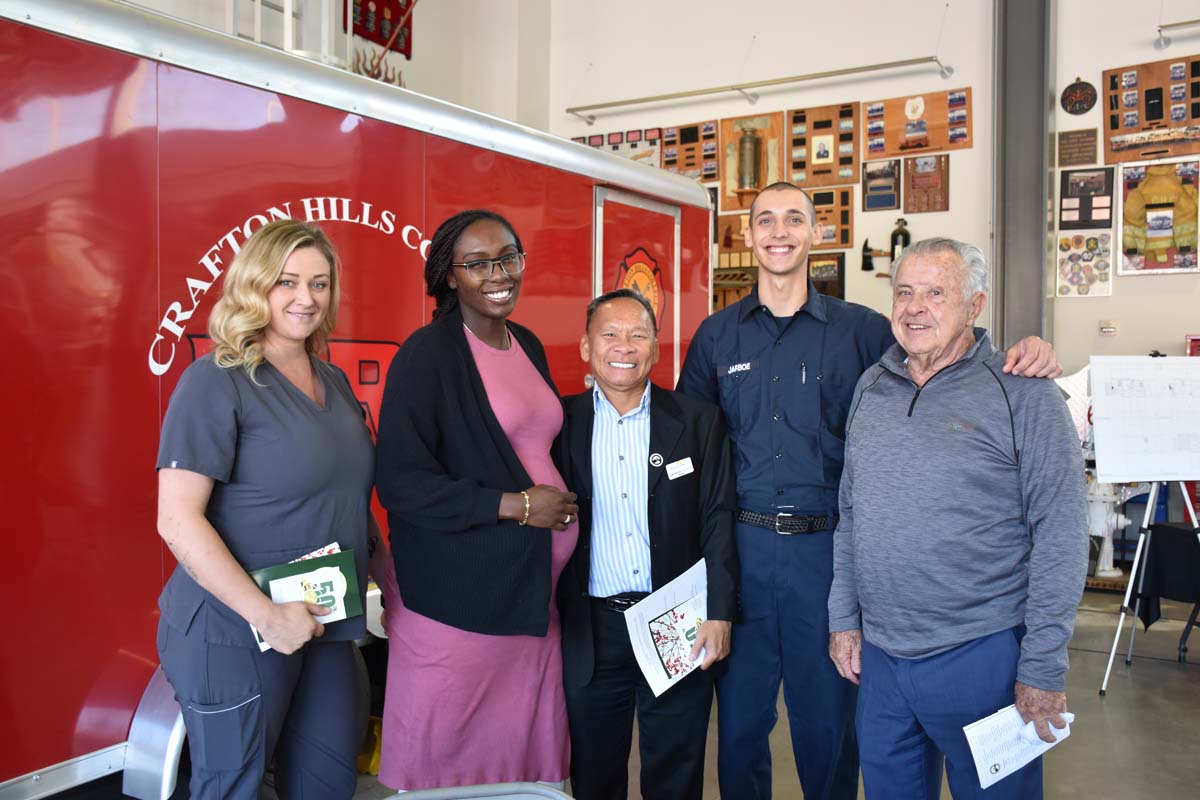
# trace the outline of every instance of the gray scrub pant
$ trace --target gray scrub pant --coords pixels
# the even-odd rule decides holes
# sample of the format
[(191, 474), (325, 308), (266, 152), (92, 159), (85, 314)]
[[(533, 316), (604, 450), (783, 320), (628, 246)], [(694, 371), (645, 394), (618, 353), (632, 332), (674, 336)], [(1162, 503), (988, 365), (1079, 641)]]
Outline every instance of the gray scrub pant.
[(290, 655), (244, 647), (205, 643), (195, 624), (186, 635), (162, 619), (159, 626), (157, 643), (161, 664), (183, 711), (192, 764), (190, 792), (193, 799), (238, 798), (256, 800), (267, 766), (274, 763), (275, 790), (281, 800), (300, 798), (352, 798), (357, 781), (356, 758), (366, 725), (359, 699), (361, 674), (356, 665), (353, 641), (315, 642)]

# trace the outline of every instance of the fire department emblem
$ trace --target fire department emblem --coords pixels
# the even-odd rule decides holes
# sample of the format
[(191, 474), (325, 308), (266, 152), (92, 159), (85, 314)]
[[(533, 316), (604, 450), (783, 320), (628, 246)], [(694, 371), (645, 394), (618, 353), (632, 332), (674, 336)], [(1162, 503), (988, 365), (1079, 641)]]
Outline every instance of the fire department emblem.
[(1075, 82), (1067, 86), (1061, 94), (1060, 101), (1064, 110), (1073, 115), (1081, 115), (1092, 109), (1097, 100), (1097, 91), (1093, 85), (1077, 77)]
[(616, 288), (628, 288), (639, 292), (650, 304), (657, 322), (661, 324), (663, 308), (663, 292), (661, 271), (656, 262), (645, 249), (640, 247), (624, 257), (621, 265)]

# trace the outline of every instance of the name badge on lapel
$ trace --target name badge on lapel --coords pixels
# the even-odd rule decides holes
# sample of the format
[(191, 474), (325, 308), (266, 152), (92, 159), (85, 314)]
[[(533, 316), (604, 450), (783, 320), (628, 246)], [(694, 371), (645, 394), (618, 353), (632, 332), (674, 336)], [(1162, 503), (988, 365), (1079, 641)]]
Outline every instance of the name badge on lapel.
[(680, 477), (694, 472), (694, 468), (690, 457), (686, 457), (682, 459), (666, 465), (666, 472), (669, 479), (674, 480)]

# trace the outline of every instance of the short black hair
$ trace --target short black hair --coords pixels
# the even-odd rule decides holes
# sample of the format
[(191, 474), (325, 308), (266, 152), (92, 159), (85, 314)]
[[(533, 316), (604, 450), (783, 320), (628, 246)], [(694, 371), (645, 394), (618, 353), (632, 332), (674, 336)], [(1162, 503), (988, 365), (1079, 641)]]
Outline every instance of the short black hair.
[(498, 213), (484, 209), (473, 209), (460, 212), (442, 222), (432, 237), (425, 264), (424, 275), (428, 295), (435, 298), (436, 305), (432, 315), (434, 320), (458, 306), (457, 292), (448, 285), (448, 278), (453, 260), (453, 251), (458, 239), (466, 229), (475, 223), (484, 220), (497, 222), (507, 229), (512, 236), (518, 252), (525, 252), (520, 240), (511, 223)]
[(814, 205), (811, 198), (804, 189), (797, 185), (786, 181), (777, 181), (763, 188), (755, 196), (750, 209), (750, 215), (753, 219), (754, 209), (754, 205), (761, 194), (768, 191), (776, 191), (788, 189), (799, 191), (805, 198), (809, 207), (809, 220), (810, 224), (815, 224), (815, 218), (816, 214)]
[(591, 322), (598, 308), (606, 303), (619, 299), (627, 298), (637, 301), (643, 308), (650, 321), (653, 332), (657, 337), (658, 331), (657, 319), (650, 303), (641, 292), (631, 288), (620, 288), (608, 292), (594, 299), (587, 306), (585, 331), (590, 331)]

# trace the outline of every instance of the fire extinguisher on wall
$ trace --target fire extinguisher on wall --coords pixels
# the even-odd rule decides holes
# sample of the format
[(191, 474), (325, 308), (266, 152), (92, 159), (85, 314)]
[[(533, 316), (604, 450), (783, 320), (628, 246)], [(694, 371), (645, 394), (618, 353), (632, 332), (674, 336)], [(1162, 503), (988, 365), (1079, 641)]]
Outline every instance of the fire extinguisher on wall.
[(911, 242), (911, 234), (906, 227), (907, 223), (904, 218), (899, 218), (890, 238), (891, 246), (891, 256), (893, 263), (898, 260), (902, 252)]

